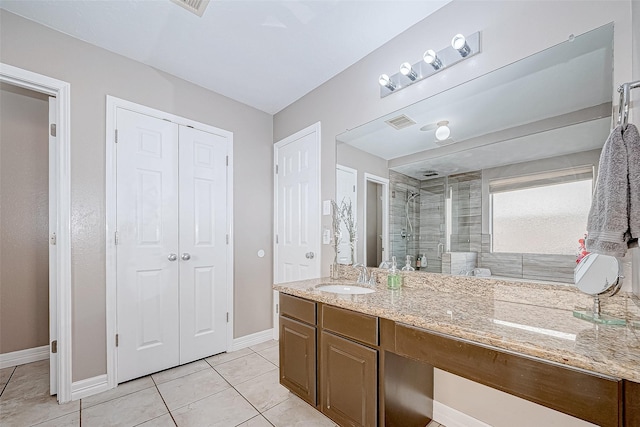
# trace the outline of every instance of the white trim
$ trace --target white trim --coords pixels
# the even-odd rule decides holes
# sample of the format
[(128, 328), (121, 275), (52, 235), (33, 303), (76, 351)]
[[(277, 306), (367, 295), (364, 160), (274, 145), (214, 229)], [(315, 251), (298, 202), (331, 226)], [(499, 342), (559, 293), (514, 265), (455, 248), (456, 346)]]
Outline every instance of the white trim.
[(273, 329), (268, 329), (263, 331), (247, 335), (234, 339), (231, 348), (226, 351), (230, 352), (253, 346), (269, 341), (273, 339)]
[(491, 425), (485, 423), (459, 411), (446, 405), (434, 400), (433, 403), (433, 420), (448, 427), (491, 427)]
[(233, 272), (234, 258), (233, 185), (233, 133), (219, 128), (149, 107), (107, 95), (106, 100), (106, 132), (105, 183), (106, 197), (105, 201), (106, 219), (106, 287), (107, 378), (108, 388), (115, 388), (117, 384), (117, 354), (115, 346), (115, 336), (117, 328), (116, 309), (116, 248), (113, 236), (116, 230), (116, 178), (117, 174), (115, 146), (116, 110), (120, 108), (162, 119), (168, 120), (179, 125), (188, 126), (227, 138), (229, 163), (227, 170), (227, 213), (229, 241), (227, 248), (227, 310), (229, 314), (229, 320), (226, 325), (227, 340), (226, 345), (228, 352), (234, 346), (233, 334), (234, 316), (234, 276)]
[(58, 380), (57, 398), (60, 403), (70, 402), (71, 394), (72, 370), (72, 297), (71, 264), (71, 228), (70, 149), (70, 84), (66, 82), (9, 65), (0, 62), (0, 81), (46, 94), (55, 97), (57, 102), (56, 124), (57, 128), (57, 145), (56, 162), (57, 168), (55, 177), (57, 193), (57, 225), (55, 230), (57, 238), (55, 284), (51, 287), (56, 291), (55, 299), (58, 308), (52, 312), (50, 308), (50, 323), (55, 321), (57, 336), (50, 336), (50, 341), (57, 340), (57, 364), (52, 365), (51, 369), (56, 369)]
[(97, 376), (78, 381), (72, 383), (71, 394), (73, 402), (74, 401), (81, 399), (106, 391), (110, 389), (106, 373)]
[(383, 189), (382, 194), (382, 206), (383, 210), (382, 215), (383, 222), (382, 227), (382, 245), (383, 249), (382, 258), (383, 261), (389, 261), (389, 198), (389, 179), (364, 172), (364, 186), (363, 190), (364, 198), (363, 207), (364, 205), (363, 226), (363, 260), (366, 265), (367, 248), (366, 237), (366, 219), (367, 215), (366, 211), (367, 201), (367, 193), (366, 186), (367, 182), (373, 182), (382, 185)]
[(49, 345), (38, 347), (1, 354), (0, 355), (0, 369), (16, 366), (38, 361), (49, 359)]
[[(358, 201), (359, 193), (358, 170), (353, 168), (338, 164), (336, 164), (336, 173), (335, 177), (336, 183), (336, 194), (335, 201), (339, 207), (343, 200), (338, 200), (338, 170), (351, 174), (353, 178), (355, 188), (353, 193), (352, 202), (352, 209), (356, 225), (356, 239), (357, 237), (359, 226), (358, 216), (361, 212), (359, 211), (362, 210), (363, 218), (366, 217), (366, 204), (364, 204), (363, 209), (358, 209), (359, 204)], [(357, 264), (358, 254), (358, 249), (357, 244), (353, 251), (353, 259), (351, 259), (351, 264), (353, 265)], [(362, 264), (366, 264), (366, 249), (363, 249), (363, 255)], [(366, 197), (366, 186), (363, 193)], [(364, 239), (360, 239), (363, 243), (364, 243)], [(338, 263), (340, 263), (340, 259), (338, 259)]]

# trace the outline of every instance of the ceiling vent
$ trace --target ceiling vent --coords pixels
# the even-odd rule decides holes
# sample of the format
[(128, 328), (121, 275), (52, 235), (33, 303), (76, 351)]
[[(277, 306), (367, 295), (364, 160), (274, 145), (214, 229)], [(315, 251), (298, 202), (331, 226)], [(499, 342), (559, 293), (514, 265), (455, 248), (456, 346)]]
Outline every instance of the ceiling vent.
[(200, 17), (202, 17), (205, 10), (209, 3), (209, 0), (170, 0), (179, 5)]
[(400, 130), (411, 126), (416, 124), (416, 122), (407, 116), (403, 114), (394, 118), (384, 121), (389, 125), (395, 129)]
[(438, 172), (434, 170), (427, 170), (423, 172), (423, 176), (426, 177), (431, 177), (438, 176)]

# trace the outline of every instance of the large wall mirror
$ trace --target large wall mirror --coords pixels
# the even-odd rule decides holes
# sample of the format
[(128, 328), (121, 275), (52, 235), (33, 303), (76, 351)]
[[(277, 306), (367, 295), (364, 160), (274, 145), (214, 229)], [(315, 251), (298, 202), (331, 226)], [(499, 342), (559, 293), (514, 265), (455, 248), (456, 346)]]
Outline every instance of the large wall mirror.
[[(420, 271), (454, 274), (481, 275), (562, 282), (572, 282), (579, 240), (584, 237), (600, 152), (612, 126), (613, 24), (608, 24), (441, 93), (337, 136), (338, 194), (341, 199), (349, 198), (357, 209), (358, 237), (355, 260), (373, 267), (395, 255), (401, 267), (409, 255), (413, 268), (421, 260)], [(347, 256), (342, 262), (352, 263)]]

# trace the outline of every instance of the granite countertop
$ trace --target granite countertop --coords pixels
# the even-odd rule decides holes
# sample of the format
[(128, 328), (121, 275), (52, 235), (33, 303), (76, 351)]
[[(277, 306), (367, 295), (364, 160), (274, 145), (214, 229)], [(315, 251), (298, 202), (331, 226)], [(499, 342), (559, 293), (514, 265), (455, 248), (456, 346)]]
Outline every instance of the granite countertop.
[[(280, 292), (384, 318), (405, 324), (518, 353), (617, 378), (640, 382), (640, 329), (630, 326), (599, 325), (573, 317), (572, 309), (590, 307), (591, 299), (569, 286), (511, 282), (503, 280), (482, 279), (424, 273), (405, 280), (405, 284), (398, 292), (386, 289), (386, 278), (382, 277), (374, 293), (357, 295), (340, 295), (316, 289), (323, 284), (355, 284), (353, 277), (334, 280), (324, 278), (277, 284), (272, 288)], [(620, 295), (603, 303), (603, 311), (637, 321), (640, 310), (633, 295)]]

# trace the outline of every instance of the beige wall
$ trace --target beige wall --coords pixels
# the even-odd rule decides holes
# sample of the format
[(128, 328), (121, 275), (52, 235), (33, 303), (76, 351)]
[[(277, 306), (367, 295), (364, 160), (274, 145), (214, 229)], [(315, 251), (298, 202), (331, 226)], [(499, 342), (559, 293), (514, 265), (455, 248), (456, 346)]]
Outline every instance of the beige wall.
[(48, 327), (48, 296), (49, 292), (48, 259), (48, 96), (0, 83), (0, 354), (47, 345), (49, 332)]
[[(322, 122), (322, 196), (324, 200), (334, 198), (335, 179), (336, 135), (413, 103), (564, 41), (572, 34), (578, 35), (610, 22), (615, 22), (614, 49), (614, 87), (632, 78), (631, 1), (562, 1), (558, 2), (532, 1), (454, 1), (406, 31), (274, 116), (274, 140), (280, 139), (316, 121)], [(382, 73), (395, 73), (400, 63), (406, 61), (415, 62), (428, 46), (445, 47), (455, 33), (470, 34), (478, 30), (482, 32), (482, 53), (454, 67), (383, 99), (379, 98), (378, 76)], [(488, 411), (499, 412), (511, 405), (511, 401), (498, 393), (491, 393), (483, 388), (469, 388), (459, 382), (459, 378), (441, 371), (435, 381), (436, 398), (446, 405), (498, 426), (513, 426), (512, 422), (488, 417)], [(524, 400), (515, 412), (519, 415), (517, 426), (524, 419), (546, 419), (545, 410)], [(323, 246), (321, 262), (325, 275), (332, 257), (331, 246)], [(473, 401), (483, 401), (484, 408), (470, 408)], [(328, 217), (323, 217), (323, 226), (330, 226)], [(639, 15), (637, 3), (634, 7), (635, 17)]]
[[(234, 336), (238, 337), (271, 328), (272, 224), (272, 116), (142, 64), (93, 46), (7, 12), (0, 11), (0, 61), (5, 63), (69, 82), (71, 86), (71, 153), (73, 340), (73, 381), (106, 373), (105, 300), (105, 95), (111, 95), (234, 132), (234, 240), (235, 247)], [(256, 254), (259, 249), (265, 249), (266, 257), (258, 258)]]

